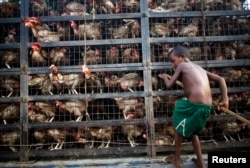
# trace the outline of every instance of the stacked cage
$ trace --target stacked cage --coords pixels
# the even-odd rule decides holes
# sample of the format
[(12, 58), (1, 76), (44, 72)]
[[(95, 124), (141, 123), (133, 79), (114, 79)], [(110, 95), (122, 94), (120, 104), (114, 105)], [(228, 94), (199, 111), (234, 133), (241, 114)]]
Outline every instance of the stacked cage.
[[(172, 123), (174, 106), (177, 99), (183, 98), (183, 88), (179, 85), (175, 85), (172, 89), (168, 90), (158, 75), (165, 72), (171, 75), (175, 72), (168, 59), (168, 53), (174, 46), (181, 45), (187, 46), (191, 54), (190, 59), (209, 71), (223, 76), (227, 83), (230, 102), (230, 109), (249, 119), (250, 63), (250, 57), (249, 28), (250, 24), (248, 3), (236, 0), (232, 1), (193, 1), (185, 0), (181, 1), (153, 0), (145, 2), (141, 0), (81, 0), (73, 1), (43, 0), (17, 1), (13, 0), (6, 2), (0, 2), (0, 15), (1, 31), (0, 44), (1, 62), (0, 82), (1, 86), (0, 111), (1, 124), (0, 131), (0, 154), (2, 159), (18, 159), (26, 161), (32, 158), (73, 157), (85, 156), (90, 157), (97, 156), (143, 154), (149, 156), (155, 156), (159, 153), (172, 151), (174, 131)], [(203, 148), (209, 150), (232, 147), (249, 147), (249, 126), (234, 118), (221, 112), (214, 106), (206, 126), (200, 135), (202, 142)], [(220, 100), (219, 87), (216, 83), (211, 83), (214, 105)], [(190, 151), (190, 141), (188, 137), (183, 144), (185, 150)]]

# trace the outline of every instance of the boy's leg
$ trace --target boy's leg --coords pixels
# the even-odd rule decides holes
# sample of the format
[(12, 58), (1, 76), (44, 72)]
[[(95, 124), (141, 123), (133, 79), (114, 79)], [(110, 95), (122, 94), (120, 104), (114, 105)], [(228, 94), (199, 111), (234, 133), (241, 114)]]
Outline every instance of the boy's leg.
[(206, 168), (205, 163), (202, 157), (202, 151), (200, 141), (198, 135), (194, 134), (191, 136), (191, 138), (192, 144), (197, 157), (197, 161), (194, 159), (195, 162), (197, 162), (197, 166), (200, 168), (205, 168), (205, 166)]
[(175, 139), (174, 137), (175, 143), (175, 156), (170, 156), (166, 158), (166, 161), (173, 164), (174, 165), (178, 168), (181, 168), (182, 166), (180, 155), (181, 153), (181, 146), (183, 138), (183, 136), (179, 135), (175, 130)]

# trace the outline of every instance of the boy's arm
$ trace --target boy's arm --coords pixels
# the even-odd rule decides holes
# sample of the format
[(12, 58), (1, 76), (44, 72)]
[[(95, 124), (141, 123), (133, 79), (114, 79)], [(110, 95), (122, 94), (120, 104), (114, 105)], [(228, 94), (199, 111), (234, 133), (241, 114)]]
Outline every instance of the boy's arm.
[(181, 66), (178, 66), (176, 70), (175, 71), (174, 75), (172, 77), (169, 75), (165, 73), (157, 75), (161, 78), (162, 79), (163, 79), (165, 84), (168, 89), (172, 88), (173, 86), (176, 82), (180, 75), (181, 71)]
[(229, 104), (228, 101), (227, 86), (224, 78), (220, 76), (213, 73), (207, 71), (207, 75), (209, 79), (210, 80), (214, 81), (218, 83), (219, 83), (219, 85), (221, 93), (221, 98), (222, 98), (219, 104), (218, 105), (219, 111), (221, 108), (222, 107), (223, 107), (227, 109), (228, 109)]

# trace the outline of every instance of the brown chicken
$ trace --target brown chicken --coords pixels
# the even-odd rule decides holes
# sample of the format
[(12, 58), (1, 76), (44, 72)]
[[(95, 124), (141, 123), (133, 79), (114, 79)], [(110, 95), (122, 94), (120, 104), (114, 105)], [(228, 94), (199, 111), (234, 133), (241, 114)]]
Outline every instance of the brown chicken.
[(63, 66), (68, 65), (70, 64), (70, 62), (69, 57), (65, 55), (67, 54), (65, 54), (67, 51), (67, 47), (59, 47), (55, 48), (54, 47), (51, 51), (50, 49), (49, 56), (49, 57), (53, 64), (55, 64), (56, 66), (65, 65)]
[(57, 31), (59, 35), (59, 36), (62, 38), (60, 39), (65, 41), (70, 39), (70, 29), (71, 29), (69, 25), (64, 26), (59, 22), (57, 22), (56, 25)]
[(10, 69), (11, 68), (10, 64), (13, 63), (19, 63), (20, 61), (19, 62), (20, 55), (18, 51), (10, 50), (3, 50), (5, 51), (0, 51), (0, 53), (2, 56), (2, 60), (6, 66), (6, 67)]
[(13, 14), (17, 12), (14, 11), (20, 10), (18, 8), (20, 7), (16, 4), (8, 2), (2, 2), (1, 0), (0, 5), (0, 18), (13, 17)]
[(37, 113), (34, 111), (30, 109), (28, 111), (28, 116), (30, 120), (30, 121), (35, 122), (44, 122), (48, 121), (48, 117), (46, 115)]
[(34, 17), (30, 17), (30, 18), (24, 20), (24, 23), (26, 27), (31, 28), (33, 36), (36, 38), (38, 42), (56, 42), (60, 41), (61, 35), (56, 32), (52, 32), (47, 24), (42, 23), (41, 19), (39, 18)]
[(12, 43), (16, 43), (16, 37), (15, 39), (16, 32), (16, 28), (10, 28), (8, 31), (8, 33), (6, 37), (5, 38), (5, 43), (8, 44)]
[[(83, 58), (83, 64), (90, 65), (101, 63), (102, 57), (100, 50), (97, 48), (94, 49), (96, 50), (93, 50), (89, 48), (88, 47), (86, 52), (82, 52), (81, 54)], [(80, 63), (81, 65), (81, 62)]]
[(163, 23), (159, 22), (150, 23), (150, 35), (153, 37), (169, 37), (171, 33), (172, 33), (174, 29), (173, 24), (175, 21), (175, 19), (173, 18), (169, 18), (168, 20), (167, 18), (167, 23)]
[(77, 26), (75, 22), (73, 21), (69, 21), (71, 22), (71, 26), (73, 30), (74, 34), (78, 39), (83, 40), (84, 40), (85, 33), (86, 35), (86, 39), (89, 40), (96, 40), (101, 39), (101, 23), (90, 22), (85, 24), (82, 24)]
[(100, 6), (101, 10), (102, 11), (107, 14), (113, 14), (115, 11), (115, 7), (114, 3), (110, 0), (101, 0)]
[(9, 94), (6, 96), (8, 97), (12, 96), (15, 91), (19, 91), (20, 89), (20, 79), (17, 78), (19, 77), (10, 76), (12, 77), (6, 76), (0, 76), (0, 83), (1, 87), (7, 90), (8, 92), (9, 90)]
[(139, 21), (135, 19), (123, 19), (124, 22), (128, 23), (130, 27), (132, 39), (133, 38), (139, 37), (141, 31), (141, 27)]
[(11, 104), (5, 106), (5, 108), (2, 108), (4, 109), (0, 112), (0, 116), (2, 119), (4, 124), (6, 125), (8, 121), (15, 119), (20, 117), (20, 105), (15, 103), (11, 103)]
[[(115, 99), (117, 106), (118, 104), (119, 109), (123, 111), (124, 119), (129, 119), (132, 117), (128, 115), (131, 111), (136, 112), (136, 110), (139, 110), (138, 112), (142, 112), (139, 109), (143, 110), (142, 108), (144, 104), (145, 103), (141, 100), (143, 99), (137, 98), (114, 98), (114, 101)], [(132, 116), (133, 117), (134, 117), (136, 116)]]
[(192, 23), (190, 23), (190, 24), (186, 26), (182, 25), (177, 29), (176, 28), (176, 33), (180, 35), (180, 36), (191, 37), (196, 37), (198, 33), (199, 29), (198, 25), (199, 21), (199, 18), (193, 18)]
[(250, 58), (249, 54), (250, 56), (250, 45), (242, 43), (243, 42), (239, 42), (237, 43), (236, 44), (237, 49), (236, 47), (236, 49), (238, 53), (237, 58), (242, 59), (248, 59)]
[(76, 2), (70, 2), (66, 4), (65, 7), (65, 13), (62, 14), (62, 16), (67, 16), (68, 14), (68, 16), (83, 15), (90, 15), (87, 13), (86, 12), (85, 6), (80, 3)]
[[(79, 100), (69, 100), (62, 102), (64, 101), (60, 101), (56, 100), (56, 106), (60, 108), (59, 109), (65, 112), (72, 114), (78, 118), (74, 121), (82, 121), (83, 115), (83, 113), (85, 113), (87, 120), (91, 120), (86, 108), (86, 101), (82, 100), (81, 101)], [(89, 101), (91, 100), (86, 100)]]
[(126, 91), (130, 90), (128, 91), (134, 92), (134, 89), (135, 91), (137, 87), (141, 87), (145, 85), (144, 84), (143, 80), (139, 75), (138, 73), (129, 73), (124, 75), (119, 79), (119, 83), (122, 90)]
[(45, 65), (47, 63), (48, 59), (47, 60), (48, 56), (48, 53), (44, 50), (42, 48), (41, 44), (37, 43), (33, 43), (31, 46), (32, 50), (30, 52), (31, 57), (32, 65)]
[(63, 75), (59, 73), (57, 67), (55, 65), (51, 65), (50, 67), (52, 70), (52, 71), (49, 75), (50, 79), (55, 87), (59, 90), (62, 91), (60, 90), (64, 87), (63, 86), (67, 87), (69, 94), (78, 94), (77, 90), (76, 92), (76, 87), (80, 85), (84, 80), (83, 74), (81, 73), (63, 74)]
[[(101, 140), (101, 145), (97, 148), (109, 148), (109, 145), (112, 139), (115, 127), (111, 126), (105, 126), (107, 127), (98, 128), (90, 127), (89, 130), (91, 134), (92, 138), (92, 142), (90, 146), (89, 147), (89, 148), (93, 148), (94, 147), (94, 143), (95, 139), (97, 140)], [(106, 146), (105, 144), (106, 142)]]
[(59, 150), (62, 149), (64, 143), (68, 134), (69, 133), (65, 130), (63, 130), (55, 128), (53, 129), (51, 128), (47, 130), (47, 135), (55, 141), (57, 142), (56, 146), (54, 147), (52, 146), (48, 149), (51, 151), (55, 150)]
[(56, 113), (56, 109), (54, 104), (50, 102), (46, 102), (38, 101), (34, 103), (29, 103), (30, 109), (36, 112), (36, 113), (45, 114), (47, 116), (48, 120), (46, 121), (51, 122), (55, 119), (54, 118)]
[(118, 90), (119, 86), (119, 79), (117, 75), (107, 72), (105, 72), (102, 74), (104, 77), (104, 85), (110, 89), (112, 89), (116, 92)]
[(31, 0), (29, 1), (30, 3), (30, 7), (33, 14), (34, 15), (42, 16), (43, 14), (43, 16), (47, 14), (48, 10), (48, 7), (45, 1), (46, 0)]
[(5, 132), (0, 132), (0, 136), (2, 144), (7, 145), (13, 152), (17, 152), (18, 151), (16, 147), (14, 146), (17, 145), (20, 141), (20, 132), (18, 131), (3, 131)]
[(140, 8), (140, 1), (138, 0), (122, 0), (122, 6), (126, 7), (125, 8), (124, 10), (131, 12), (138, 12)]
[(29, 79), (28, 81), (28, 85), (32, 87), (33, 86), (37, 86), (41, 91), (43, 95), (53, 95), (52, 89), (53, 91), (53, 85), (48, 75), (42, 74), (38, 74), (36, 75), (32, 75), (32, 76), (30, 75), (28, 79)]
[(93, 92), (94, 94), (95, 90), (100, 93), (103, 93), (103, 85), (101, 81), (101, 74), (97, 72), (93, 72), (90, 77), (86, 77), (86, 76), (85, 74), (86, 84), (87, 82), (87, 87), (90, 87), (91, 91), (92, 94)]
[[(36, 147), (37, 145), (36, 150), (41, 149), (46, 142), (48, 142), (47, 130), (45, 129), (35, 129), (34, 132), (34, 138), (35, 138), (37, 142)], [(54, 146), (50, 145), (52, 146), (51, 148)]]
[(146, 133), (145, 135), (146, 129), (144, 126), (134, 125), (122, 125), (124, 126), (120, 126), (122, 127), (122, 131), (124, 135), (126, 135), (131, 147), (135, 147), (139, 144), (135, 142), (135, 139), (140, 136), (144, 138), (146, 138)]
[(106, 55), (107, 63), (112, 64), (120, 62), (119, 61), (119, 49), (117, 47), (113, 46), (112, 46), (110, 49), (106, 50)]
[[(139, 28), (138, 27), (140, 26), (138, 22), (139, 21), (137, 21), (133, 19), (123, 19), (123, 23), (124, 22), (126, 23), (118, 27), (109, 27), (108, 29), (109, 35), (110, 33), (111, 38), (118, 39), (125, 38), (129, 38), (130, 36), (130, 34), (135, 37), (138, 33), (139, 32)], [(133, 26), (133, 31), (132, 29)]]
[(202, 60), (201, 55), (202, 57), (202, 51), (200, 47), (191, 47), (189, 48), (190, 56), (190, 60), (193, 61), (198, 61)]
[(217, 123), (216, 121), (216, 127), (218, 127), (222, 129), (222, 135), (226, 141), (227, 142), (231, 141), (235, 141), (235, 138), (233, 138), (234, 135), (238, 136), (239, 140), (240, 139), (239, 137), (239, 133), (241, 129), (240, 125), (235, 121), (228, 121), (222, 122), (218, 121)]
[(123, 63), (138, 63), (140, 58), (140, 54), (138, 50), (138, 49), (130, 47), (128, 48), (126, 48), (122, 53), (122, 57)]
[(162, 51), (159, 56), (159, 61), (164, 62), (168, 62), (169, 60), (168, 56), (169, 52), (173, 49), (169, 47), (169, 44), (163, 44)]

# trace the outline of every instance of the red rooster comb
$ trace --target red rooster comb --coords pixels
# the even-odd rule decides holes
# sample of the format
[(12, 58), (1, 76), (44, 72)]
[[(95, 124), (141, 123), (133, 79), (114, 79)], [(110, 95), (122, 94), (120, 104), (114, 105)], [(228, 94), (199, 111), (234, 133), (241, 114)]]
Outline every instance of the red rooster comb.
[(31, 47), (36, 46), (40, 48), (42, 47), (40, 43), (32, 43)]

